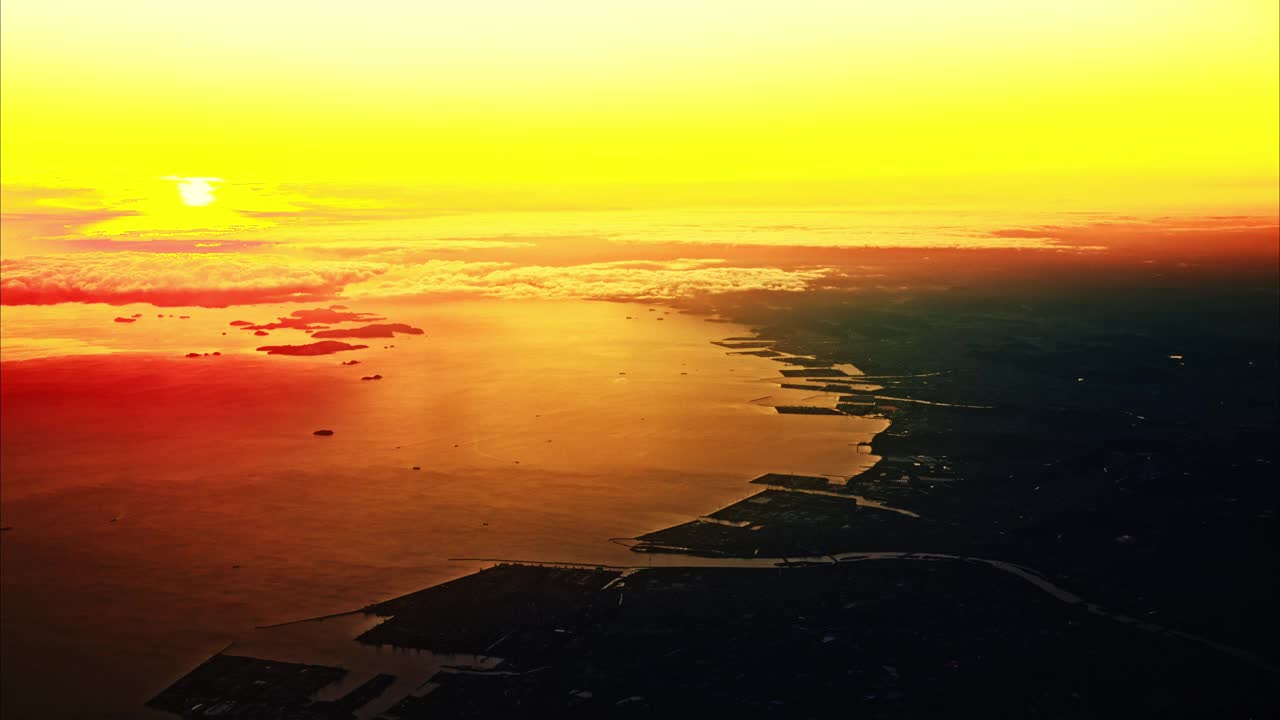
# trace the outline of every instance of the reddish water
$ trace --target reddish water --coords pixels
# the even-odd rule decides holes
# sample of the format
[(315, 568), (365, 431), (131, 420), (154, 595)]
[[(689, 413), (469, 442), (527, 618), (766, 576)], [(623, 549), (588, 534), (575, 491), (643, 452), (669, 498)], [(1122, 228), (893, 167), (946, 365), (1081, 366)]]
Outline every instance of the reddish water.
[[(637, 557), (606, 539), (640, 534), (714, 510), (752, 492), (746, 481), (765, 471), (848, 474), (875, 461), (854, 447), (884, 427), (880, 419), (780, 415), (750, 400), (796, 401), (812, 393), (777, 389), (778, 362), (729, 354), (708, 342), (746, 329), (637, 305), (578, 302), (473, 301), (360, 308), (426, 329), (426, 335), (366, 341), (368, 350), (311, 358), (262, 356), (254, 345), (307, 341), (300, 331), (277, 331), (262, 339), (227, 326), (235, 318), (264, 322), (296, 308), (174, 309), (192, 319), (156, 318), (156, 309), (85, 306), (5, 309), (5, 358), (4, 362), (0, 468), (3, 472), (0, 569), (5, 717), (142, 717), (141, 703), (208, 656), (262, 624), (343, 611), (472, 571), (450, 557), (508, 557), (635, 564)], [(133, 325), (111, 321), (136, 311), (144, 315)], [(224, 353), (187, 360), (186, 351)], [(320, 427), (336, 431), (332, 438), (311, 435)], [(51, 357), (71, 350), (110, 352)]]

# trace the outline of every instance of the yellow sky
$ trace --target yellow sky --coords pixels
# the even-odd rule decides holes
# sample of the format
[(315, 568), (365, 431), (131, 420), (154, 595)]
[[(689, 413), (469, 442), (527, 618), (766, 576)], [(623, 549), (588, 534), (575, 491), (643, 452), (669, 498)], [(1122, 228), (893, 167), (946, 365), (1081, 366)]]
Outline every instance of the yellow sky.
[[(701, 203), (705, 204), (911, 202), (941, 195), (972, 203), (1125, 207), (1256, 207), (1274, 204), (1280, 152), (1277, 5), (1273, 0), (880, 1), (578, 0), (435, 2), (399, 0), (347, 3), (222, 0), (215, 2), (48, 0), (5, 0), (0, 20), (3, 184), (12, 189), (5, 207), (68, 207), (29, 188), (80, 188), (76, 209), (114, 208), (136, 214), (112, 221), (129, 230), (273, 225), (272, 212), (392, 206), (397, 212), (471, 210), (488, 202), (523, 210)], [(218, 201), (194, 214), (177, 200), (172, 177), (221, 177)]]

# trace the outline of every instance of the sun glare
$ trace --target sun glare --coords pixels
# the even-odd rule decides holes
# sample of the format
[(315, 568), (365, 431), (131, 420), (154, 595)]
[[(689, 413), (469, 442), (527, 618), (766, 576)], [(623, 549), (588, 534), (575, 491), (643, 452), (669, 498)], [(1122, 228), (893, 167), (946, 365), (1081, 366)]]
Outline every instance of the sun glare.
[(222, 182), (221, 178), (211, 177), (186, 177), (170, 176), (163, 179), (177, 182), (177, 189), (183, 203), (188, 206), (207, 206), (216, 200), (214, 194), (215, 188), (214, 183)]

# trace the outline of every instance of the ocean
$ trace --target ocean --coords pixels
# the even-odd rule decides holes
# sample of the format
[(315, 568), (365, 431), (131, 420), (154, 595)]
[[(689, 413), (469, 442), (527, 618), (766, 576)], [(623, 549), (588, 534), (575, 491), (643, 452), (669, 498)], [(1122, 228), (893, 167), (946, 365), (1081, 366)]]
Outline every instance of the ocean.
[[(311, 357), (267, 356), (255, 346), (308, 342), (301, 330), (272, 330), (265, 338), (229, 325), (233, 321), (266, 322), (317, 303), (245, 306), (223, 309), (88, 305), (5, 307), (2, 378), (0, 583), (5, 717), (159, 718), (142, 704), (210, 655), (234, 642), (271, 657), (255, 627), (345, 611), (467, 574), (486, 564), (454, 558), (496, 558), (639, 565), (646, 559), (613, 542), (691, 519), (752, 494), (748, 480), (767, 472), (850, 476), (878, 459), (855, 450), (887, 425), (878, 418), (777, 415), (770, 405), (830, 402), (778, 387), (780, 363), (713, 345), (713, 341), (750, 335), (749, 329), (656, 305), (611, 302), (471, 299), (356, 304), (350, 308), (421, 328), (425, 334), (362, 340), (367, 349)], [(341, 662), (324, 648), (309, 647), (313, 657)]]

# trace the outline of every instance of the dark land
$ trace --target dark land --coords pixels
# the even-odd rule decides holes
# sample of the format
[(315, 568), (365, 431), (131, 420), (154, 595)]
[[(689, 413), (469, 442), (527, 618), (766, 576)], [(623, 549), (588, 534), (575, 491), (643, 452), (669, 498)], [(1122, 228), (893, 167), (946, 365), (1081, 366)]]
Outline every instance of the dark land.
[(334, 340), (324, 340), (319, 342), (297, 345), (263, 346), (256, 349), (260, 352), (265, 352), (270, 355), (313, 356), (331, 354), (344, 351), (367, 349), (368, 345), (350, 344)]
[[(1280, 329), (1280, 281), (1275, 263), (1108, 262), (976, 253), (948, 266), (946, 282), (905, 270), (918, 256), (902, 250), (877, 257), (903, 278), (883, 288), (856, 284), (807, 293), (722, 296), (683, 308), (749, 324), (758, 335), (719, 343), (728, 348), (766, 348), (814, 359), (783, 375), (824, 379), (779, 385), (834, 394), (839, 412), (884, 414), (892, 424), (866, 448), (881, 458), (869, 471), (845, 479), (770, 473), (753, 480), (761, 492), (724, 508), (689, 508), (689, 521), (632, 539), (638, 560), (633, 568), (573, 568), (510, 563), (364, 609), (390, 618), (358, 638), (360, 642), (502, 659), (495, 667), (449, 667), (379, 716), (387, 718), (520, 717), (986, 717), (1009, 718), (1273, 717), (1280, 713), (1280, 646), (1276, 451)], [(152, 703), (178, 713), (195, 702), (261, 703), (260, 692), (224, 680), (218, 655)], [(818, 373), (836, 363), (853, 363), (883, 389), (860, 395)], [(311, 713), (313, 701), (297, 707), (296, 676), (281, 677), (281, 707)], [(691, 555), (713, 567), (680, 566)]]
[(361, 327), (340, 329), (319, 330), (313, 333), (313, 337), (318, 338), (390, 338), (395, 337), (397, 333), (416, 335), (424, 334), (424, 330), (402, 323), (389, 323), (387, 324), (373, 324)]
[(787, 369), (781, 370), (781, 375), (790, 378), (835, 378), (846, 377), (847, 373), (837, 369), (824, 367), (822, 368)]
[(813, 406), (777, 406), (773, 409), (780, 414), (830, 415), (842, 415), (845, 414), (836, 409), (832, 408)]
[(343, 669), (324, 666), (268, 661), (219, 653), (147, 703), (153, 708), (192, 717), (261, 718), (273, 717), (286, 718), (321, 717), (317, 715), (306, 715), (304, 709), (311, 704), (309, 697), (317, 691), (341, 679), (347, 673)]
[(831, 364), (827, 361), (819, 358), (812, 358), (788, 356), (786, 357), (778, 357), (775, 361), (789, 365), (793, 365), (801, 367), (820, 368), (824, 368)]
[[(573, 598), (562, 607), (581, 619), (562, 642), (508, 648), (503, 672), (437, 674), (438, 688), (424, 697), (410, 697), (389, 710), (386, 717), (413, 718), (458, 717), (941, 717), (974, 714), (990, 717), (1066, 716), (1108, 717), (1254, 711), (1269, 682), (1265, 671), (1239, 670), (1225, 663), (1202, 664), (1194, 647), (1174, 638), (1153, 637), (1055, 601), (1009, 575), (972, 562), (920, 561), (867, 561), (778, 569), (671, 568), (634, 573), (598, 592), (588, 606)], [(481, 574), (498, 578), (527, 571), (500, 565)], [(427, 629), (450, 621), (425, 616), (419, 622)], [(1166, 693), (1169, 683), (1185, 683), (1186, 692)], [(442, 602), (452, 589), (442, 585), (434, 602)], [(459, 607), (474, 596), (464, 595), (452, 600)]]
[(769, 348), (773, 344), (772, 341), (739, 341), (735, 342), (725, 341), (720, 341), (713, 343), (723, 347), (737, 350), (744, 349)]
[[(1229, 271), (1159, 267), (1148, 271), (1104, 270), (1084, 276), (1025, 276), (905, 292), (809, 293), (776, 310), (742, 299), (727, 314), (758, 327), (777, 349), (857, 366), (885, 385), (875, 410), (891, 417), (892, 426), (873, 440), (874, 453), (884, 459), (849, 482), (860, 495), (922, 515), (909, 531), (894, 532), (858, 549), (953, 552), (1025, 563), (1099, 603), (1269, 655), (1279, 662), (1280, 625), (1271, 609), (1280, 606), (1280, 576), (1271, 549), (1279, 538), (1276, 454), (1280, 327), (1277, 265)], [(990, 407), (976, 408), (896, 402), (883, 396)], [(760, 554), (782, 555), (786, 544), (764, 543)]]

